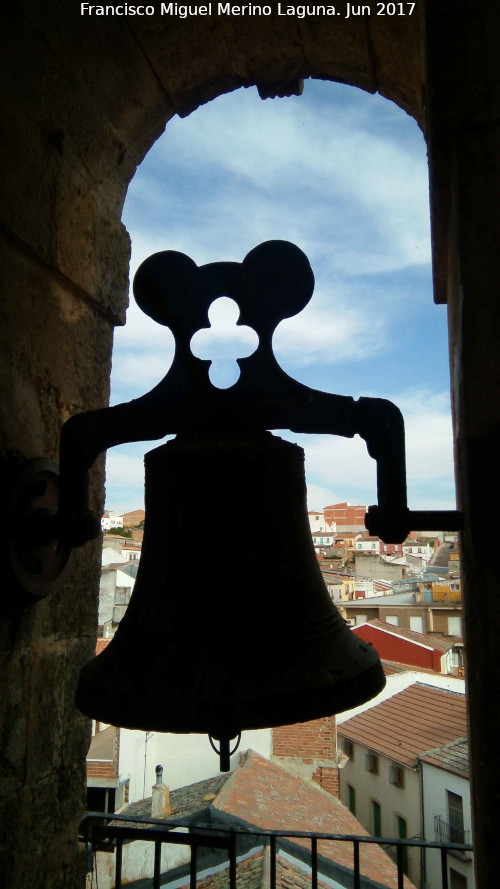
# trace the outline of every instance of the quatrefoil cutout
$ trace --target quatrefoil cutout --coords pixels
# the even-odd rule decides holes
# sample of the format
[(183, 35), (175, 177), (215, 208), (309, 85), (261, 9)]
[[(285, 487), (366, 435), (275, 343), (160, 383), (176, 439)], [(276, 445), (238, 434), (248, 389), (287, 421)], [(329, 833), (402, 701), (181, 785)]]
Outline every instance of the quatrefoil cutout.
[(251, 327), (237, 323), (241, 312), (234, 300), (226, 297), (219, 297), (211, 304), (209, 311), (210, 329), (200, 329), (192, 338), (190, 345), (191, 351), (195, 357), (211, 361), (209, 372), (210, 381), (217, 388), (228, 388), (236, 383), (240, 375), (240, 370), (236, 359), (247, 357), (255, 352), (258, 345), (258, 337), (256, 333)]

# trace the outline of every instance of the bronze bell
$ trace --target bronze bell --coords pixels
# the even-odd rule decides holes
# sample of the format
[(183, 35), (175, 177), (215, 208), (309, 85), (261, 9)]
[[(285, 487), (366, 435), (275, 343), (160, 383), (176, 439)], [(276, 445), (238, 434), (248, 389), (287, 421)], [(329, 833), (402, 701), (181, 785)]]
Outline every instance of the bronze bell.
[(386, 682), (376, 650), (350, 631), (328, 595), (314, 552), (307, 515), (303, 449), (265, 432), (238, 434), (184, 434), (146, 454), (146, 518), (142, 556), (131, 601), (110, 645), (83, 669), (77, 695), (78, 708), (100, 721), (129, 728), (182, 733), (208, 733), (218, 739), (232, 738), (241, 731), (309, 720), (359, 705), (381, 690)]
[[(140, 267), (133, 282), (136, 301), (147, 314), (173, 331), (176, 346), (173, 364), (162, 382), (141, 398), (103, 410), (75, 416), (65, 424), (61, 441), (61, 500), (58, 522), (66, 538), (79, 543), (88, 538), (87, 471), (102, 450), (126, 441), (158, 439), (174, 432), (178, 437), (146, 455), (146, 515), (142, 557), (130, 605), (110, 645), (82, 671), (76, 701), (82, 711), (100, 721), (124, 727), (179, 733), (206, 732), (220, 740), (221, 768), (229, 768), (229, 740), (241, 731), (309, 720), (344, 710), (366, 701), (383, 688), (385, 680), (377, 652), (352, 634), (328, 596), (314, 552), (307, 518), (303, 450), (272, 435), (271, 430), (285, 429), (365, 438), (377, 465), (381, 517), (407, 515), (404, 458), (404, 426), (396, 406), (378, 399), (359, 399), (314, 390), (292, 379), (279, 366), (271, 349), (275, 326), (302, 310), (311, 298), (315, 280), (306, 256), (293, 243), (271, 240), (251, 250), (242, 262), (219, 262), (199, 267), (186, 255), (169, 250), (149, 257)], [(228, 389), (218, 389), (209, 381), (209, 362), (194, 357), (189, 344), (196, 331), (209, 326), (208, 308), (221, 295), (232, 297), (241, 309), (239, 323), (254, 328), (260, 340), (254, 355), (239, 360), (240, 379)]]

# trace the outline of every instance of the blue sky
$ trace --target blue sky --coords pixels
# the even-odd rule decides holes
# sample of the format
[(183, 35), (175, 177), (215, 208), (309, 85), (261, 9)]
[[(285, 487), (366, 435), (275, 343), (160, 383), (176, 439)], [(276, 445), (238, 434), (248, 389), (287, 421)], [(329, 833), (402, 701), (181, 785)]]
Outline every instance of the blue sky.
[[(199, 264), (222, 260), (241, 261), (249, 250), (266, 239), (290, 239), (306, 252), (316, 276), (315, 293), (305, 311), (279, 325), (273, 343), (277, 359), (289, 375), (312, 387), (341, 394), (390, 398), (402, 409), (406, 425), (409, 506), (413, 508), (455, 508), (445, 306), (435, 306), (432, 299), (426, 143), (415, 122), (393, 103), (348, 86), (307, 80), (302, 97), (261, 101), (256, 89), (240, 90), (217, 99), (184, 119), (174, 118), (139, 168), (129, 188), (122, 218), (132, 238), (131, 281), (139, 264), (153, 252), (169, 249), (185, 252)], [(362, 440), (282, 433), (305, 448), (309, 508), (318, 508), (342, 500), (370, 504), (376, 501), (375, 466)], [(140, 312), (132, 297), (126, 325), (115, 332), (111, 402), (118, 403), (143, 394), (164, 376), (173, 357), (172, 335)], [(117, 512), (143, 506), (143, 455), (152, 444), (120, 446), (107, 453), (107, 507)], [(213, 305), (217, 363), (211, 367), (219, 386), (230, 385), (237, 365), (228, 357), (236, 339), (230, 337), (234, 306), (227, 300)], [(240, 357), (256, 346), (252, 330), (239, 329)], [(204, 350), (197, 341), (198, 357), (215, 357)]]

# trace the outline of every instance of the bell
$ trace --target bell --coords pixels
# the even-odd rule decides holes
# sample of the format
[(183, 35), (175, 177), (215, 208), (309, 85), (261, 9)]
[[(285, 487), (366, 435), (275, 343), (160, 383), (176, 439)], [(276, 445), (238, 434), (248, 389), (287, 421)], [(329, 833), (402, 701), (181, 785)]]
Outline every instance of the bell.
[(265, 432), (236, 434), (222, 433), (185, 433), (146, 454), (146, 514), (143, 549), (135, 587), (126, 612), (109, 646), (82, 670), (76, 705), (86, 714), (107, 724), (150, 731), (182, 733), (207, 733), (221, 740), (235, 737), (242, 730), (297, 723), (337, 713), (365, 702), (384, 688), (385, 680), (377, 651), (351, 632), (329, 597), (315, 556), (307, 515), (303, 449)]

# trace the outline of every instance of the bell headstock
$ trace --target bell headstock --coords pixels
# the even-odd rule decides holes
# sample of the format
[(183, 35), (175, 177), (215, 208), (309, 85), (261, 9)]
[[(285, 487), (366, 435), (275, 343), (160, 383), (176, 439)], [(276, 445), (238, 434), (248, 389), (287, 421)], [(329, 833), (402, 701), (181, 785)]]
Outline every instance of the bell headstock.
[(136, 301), (139, 307), (159, 324), (169, 327), (177, 340), (189, 341), (198, 330), (209, 326), (208, 310), (212, 302), (220, 296), (227, 296), (234, 300), (240, 309), (239, 323), (253, 327), (262, 342), (268, 340), (280, 322), (299, 313), (308, 304), (314, 289), (314, 276), (307, 257), (296, 245), (282, 240), (273, 240), (262, 243), (249, 252), (242, 262), (217, 262), (198, 267), (187, 255), (174, 251), (164, 251), (153, 255), (144, 261), (136, 273), (133, 288)]

